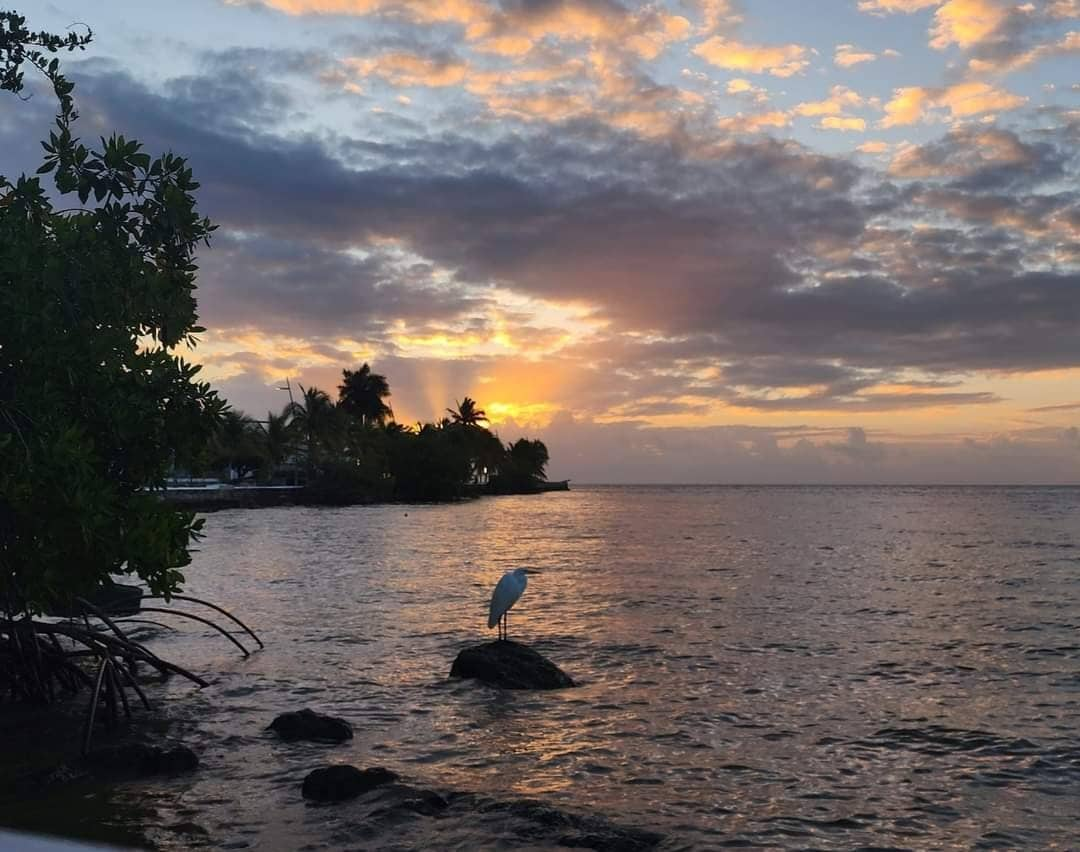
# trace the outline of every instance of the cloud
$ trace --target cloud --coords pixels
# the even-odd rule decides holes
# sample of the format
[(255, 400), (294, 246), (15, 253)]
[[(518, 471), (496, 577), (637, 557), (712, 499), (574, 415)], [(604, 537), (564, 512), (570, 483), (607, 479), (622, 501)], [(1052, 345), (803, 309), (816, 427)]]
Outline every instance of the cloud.
[(970, 54), (967, 71), (980, 75), (1009, 73), (1049, 57), (1070, 55), (1080, 50), (1076, 32), (1053, 35), (1063, 21), (1080, 18), (1080, 4), (1075, 0), (1053, 0), (1037, 3), (1014, 3), (1003, 0), (860, 0), (859, 9), (876, 14), (909, 13), (933, 7), (935, 11), (929, 33), (929, 46), (939, 50), (955, 47)]
[(963, 49), (968, 49), (987, 40), (999, 30), (1008, 18), (1008, 6), (998, 0), (948, 0), (935, 11), (930, 43), (936, 49), (944, 49), (954, 44)]
[[(111, 67), (74, 63), (84, 126), (109, 128), (188, 155), (201, 182), (201, 208), (222, 225), (212, 249), (203, 253), (200, 297), (205, 325), (252, 336), (240, 349), (208, 351), (223, 376), (249, 375), (252, 365), (237, 352), (264, 353), (272, 373), (288, 358), (318, 378), (337, 352), (456, 363), (454, 376), (492, 377), (483, 387), (511, 388), (495, 401), (576, 409), (598, 418), (620, 411), (660, 417), (784, 411), (845, 412), (863, 419), (883, 412), (998, 404), (992, 390), (976, 386), (979, 373), (1080, 366), (1080, 278), (1064, 252), (1080, 221), (1077, 214), (1075, 137), (1063, 116), (1047, 115), (1039, 133), (956, 131), (903, 158), (891, 178), (785, 140), (720, 136), (708, 149), (641, 137), (588, 117), (470, 132), (468, 123), (436, 133), (412, 124), (314, 137), (259, 127), (274, 114), (278, 96), (186, 83), (153, 90)], [(4, 156), (27, 127), (1, 125)], [(305, 347), (274, 344), (289, 332), (304, 336)], [(428, 383), (432, 399), (466, 391)], [(964, 387), (920, 383), (955, 380), (966, 374)], [(544, 358), (530, 366), (528, 353), (533, 346)], [(47, 128), (49, 110), (31, 113)]]
[(914, 124), (932, 117), (934, 109), (946, 110), (952, 119), (966, 118), (987, 113), (994, 113), (1015, 109), (1027, 103), (1027, 98), (981, 81), (968, 81), (941, 88), (925, 87), (906, 87), (895, 90), (892, 99), (884, 105), (885, 116), (879, 124), (884, 128)]
[(870, 51), (862, 50), (851, 44), (838, 44), (835, 49), (834, 58), (834, 64), (844, 68), (852, 67), (859, 64), (874, 61), (878, 58), (878, 55)]
[(905, 483), (961, 484), (972, 483), (1073, 483), (1080, 467), (1080, 456), (1066, 429), (1047, 433), (1004, 434), (995, 440), (975, 440), (957, 436), (898, 439), (857, 425), (821, 430), (798, 424), (770, 427), (730, 425), (696, 428), (651, 427), (638, 421), (600, 423), (563, 412), (542, 429), (528, 430), (511, 423), (501, 428), (505, 440), (522, 433), (544, 439), (552, 454), (552, 478), (571, 477), (575, 482), (780, 484), (802, 482), (846, 484)]
[(395, 86), (415, 86), (438, 87), (455, 86), (465, 82), (469, 69), (465, 62), (452, 56), (430, 57), (406, 52), (396, 51), (369, 58), (349, 58), (343, 61), (346, 68), (362, 77), (376, 76)]
[(739, 11), (737, 0), (691, 0), (691, 5), (696, 8), (701, 21), (699, 31), (707, 34), (742, 23), (743, 17)]
[(795, 114), (808, 117), (827, 116), (837, 116), (849, 109), (861, 107), (865, 104), (865, 99), (855, 91), (843, 85), (836, 85), (831, 88), (829, 97), (821, 101), (799, 103), (794, 110)]
[(898, 149), (889, 166), (889, 173), (897, 177), (912, 179), (952, 179), (962, 186), (986, 189), (999, 189), (1017, 185), (1033, 186), (1037, 183), (1063, 177), (1066, 161), (1058, 151), (1046, 143), (1026, 142), (1014, 132), (993, 127), (963, 127), (950, 131), (939, 139), (921, 146), (907, 145)]
[[(645, 59), (655, 59), (669, 44), (688, 38), (692, 29), (686, 18), (653, 6), (631, 11), (614, 0), (565, 0), (558, 2), (489, 3), (482, 0), (452, 0), (448, 2), (431, 2), (427, 0), (261, 0), (263, 5), (291, 15), (344, 15), (362, 17), (374, 16), (428, 26), (451, 24), (462, 27), (465, 41), (481, 52), (513, 57), (526, 54), (546, 39), (577, 43), (610, 43)], [(714, 9), (717, 15), (722, 13), (722, 4), (712, 3), (706, 9)], [(250, 0), (227, 0), (234, 3), (246, 3)]]
[(882, 140), (872, 140), (860, 144), (856, 149), (860, 153), (876, 155), (886, 153), (892, 148), (891, 144)]
[(769, 100), (769, 96), (767, 90), (760, 86), (754, 84), (744, 78), (733, 78), (727, 82), (725, 89), (727, 94), (739, 97), (745, 97), (759, 104), (763, 104)]
[(1009, 6), (998, 0), (918, 0), (859, 0), (858, 10), (878, 14), (911, 13), (935, 7), (930, 34), (930, 46), (943, 50), (953, 44), (965, 49), (981, 43), (999, 31), (1009, 17)]
[(858, 0), (858, 10), (873, 13), (895, 13), (899, 12), (910, 13), (937, 5), (942, 0)]
[(717, 124), (719, 128), (730, 134), (750, 134), (766, 132), (787, 127), (791, 124), (791, 113), (781, 110), (773, 110), (748, 114), (739, 113), (734, 116), (725, 117), (718, 120)]
[(1080, 52), (1080, 31), (1071, 31), (1057, 40), (1035, 45), (1025, 50), (1017, 48), (987, 59), (973, 58), (969, 63), (969, 68), (974, 72), (986, 74), (999, 74), (1006, 73), (1030, 66), (1045, 59), (1072, 55)]
[(857, 117), (826, 116), (816, 126), (821, 129), (845, 131), (861, 132), (865, 131), (866, 123), (864, 119)]
[(714, 36), (693, 48), (693, 53), (715, 66), (733, 71), (758, 74), (767, 73), (779, 77), (789, 77), (803, 72), (809, 63), (806, 48), (798, 44), (768, 45), (745, 43), (719, 36)]

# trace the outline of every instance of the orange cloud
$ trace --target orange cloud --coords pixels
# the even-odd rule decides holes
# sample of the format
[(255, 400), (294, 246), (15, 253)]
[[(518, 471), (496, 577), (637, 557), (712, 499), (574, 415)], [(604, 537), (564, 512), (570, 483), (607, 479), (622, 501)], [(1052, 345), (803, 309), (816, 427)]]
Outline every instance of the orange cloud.
[(944, 88), (918, 87), (907, 87), (894, 90), (894, 97), (884, 106), (885, 116), (880, 123), (882, 128), (910, 125), (926, 119), (933, 108), (944, 109), (954, 119), (1014, 109), (1026, 103), (1027, 98), (1014, 94), (985, 82), (973, 81), (958, 84)]
[(443, 87), (457, 85), (465, 81), (468, 71), (467, 63), (459, 60), (444, 60), (403, 52), (392, 52), (369, 58), (349, 58), (344, 60), (345, 67), (362, 76), (376, 76), (396, 86), (412, 86)]
[(742, 16), (736, 12), (732, 0), (696, 0), (695, 4), (702, 19), (700, 32), (710, 33), (725, 25), (733, 25), (741, 22)]
[(856, 92), (845, 86), (838, 85), (831, 88), (829, 98), (821, 101), (800, 103), (795, 108), (795, 113), (805, 117), (828, 116), (836, 116), (841, 114), (847, 109), (862, 106), (866, 101)]
[[(308, 14), (366, 16), (374, 14), (394, 15), (419, 24), (455, 23), (464, 27), (466, 39), (480, 51), (506, 56), (520, 56), (530, 51), (537, 42), (548, 37), (573, 42), (611, 42), (645, 59), (654, 59), (669, 43), (687, 38), (692, 30), (686, 17), (665, 12), (650, 6), (636, 12), (620, 12), (586, 3), (568, 2), (531, 6), (505, 11), (499, 6), (478, 0), (332, 0), (260, 0), (265, 5), (291, 15)], [(244, 0), (226, 0), (235, 3)]]
[[(491, 24), (491, 9), (479, 0), (442, 0), (436, 3), (425, 0), (262, 0), (263, 4), (290, 15), (336, 15), (365, 16), (378, 13), (396, 14), (418, 23), (456, 23), (464, 25), (470, 38), (478, 38), (488, 34)], [(239, 3), (245, 0), (226, 0), (231, 3)]]
[(790, 114), (785, 111), (772, 111), (768, 112), (746, 115), (740, 113), (735, 116), (723, 118), (718, 121), (718, 126), (725, 131), (733, 133), (757, 133), (772, 128), (781, 128), (789, 126), (791, 122)]
[(775, 45), (755, 45), (715, 36), (695, 46), (692, 52), (713, 65), (730, 70), (754, 73), (767, 73), (780, 77), (788, 77), (801, 73), (809, 64), (806, 48), (797, 44)]
[(768, 91), (762, 87), (755, 85), (744, 78), (732, 78), (726, 85), (725, 90), (727, 94), (738, 97), (745, 97), (750, 99), (759, 104), (767, 102), (769, 99)]
[(944, 49), (953, 44), (966, 49), (985, 40), (999, 29), (1008, 16), (1008, 9), (996, 0), (948, 0), (936, 11), (932, 28), (930, 45), (938, 49)]
[(844, 131), (857, 131), (861, 132), (865, 130), (866, 124), (864, 119), (856, 117), (832, 116), (825, 116), (817, 126), (821, 129), (828, 129)]
[(862, 63), (874, 61), (878, 58), (877, 54), (869, 51), (861, 50), (854, 45), (850, 44), (841, 44), (836, 46), (834, 56), (834, 63), (839, 66), (845, 68), (854, 66)]
[(887, 152), (891, 147), (889, 143), (879, 140), (872, 140), (861, 144), (855, 149), (861, 153), (877, 155)]
[(861, 11), (875, 13), (911, 13), (937, 4), (941, 0), (860, 0), (857, 7)]

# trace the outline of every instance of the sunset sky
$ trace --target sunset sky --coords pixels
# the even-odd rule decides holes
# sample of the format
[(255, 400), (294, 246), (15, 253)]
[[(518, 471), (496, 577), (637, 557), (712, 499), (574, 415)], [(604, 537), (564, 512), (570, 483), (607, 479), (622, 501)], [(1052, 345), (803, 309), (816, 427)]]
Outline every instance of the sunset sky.
[[(199, 315), (208, 330), (194, 356), (235, 406), (257, 417), (286, 403), (284, 378), (335, 392), (342, 369), (367, 361), (390, 381), (398, 421), (433, 419), (466, 394), (478, 400), (503, 438), (541, 437), (552, 451), (552, 477), (601, 482), (1080, 482), (1080, 0), (670, 0), (643, 4), (610, 0), (185, 0), (178, 2), (25, 1), (16, 4), (32, 28), (60, 30), (77, 21), (91, 26), (96, 39), (85, 53), (67, 56), (84, 138), (117, 131), (188, 157), (201, 183), (200, 208), (221, 226), (200, 259)], [(31, 101), (0, 100), (0, 174), (34, 170), (55, 104), (37, 83)]]

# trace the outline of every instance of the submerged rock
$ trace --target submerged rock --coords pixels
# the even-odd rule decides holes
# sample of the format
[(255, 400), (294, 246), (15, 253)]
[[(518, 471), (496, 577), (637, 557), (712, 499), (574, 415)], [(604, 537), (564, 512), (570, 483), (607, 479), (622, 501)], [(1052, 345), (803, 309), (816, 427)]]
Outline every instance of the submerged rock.
[(283, 713), (275, 718), (267, 729), (276, 731), (285, 741), (309, 740), (318, 741), (341, 742), (353, 738), (353, 729), (349, 723), (339, 718), (318, 714), (306, 708), (299, 711)]
[(381, 767), (377, 767), (361, 770), (353, 766), (344, 764), (330, 766), (312, 771), (303, 781), (302, 794), (304, 798), (324, 802), (337, 802), (354, 798), (379, 786), (397, 781), (398, 776), (391, 771)]
[(510, 689), (556, 689), (576, 686), (574, 681), (555, 664), (528, 646), (508, 640), (499, 640), (461, 650), (454, 662), (450, 672), (450, 677), (474, 678), (487, 683)]
[(477, 838), (474, 848), (575, 848), (609, 852), (649, 852), (666, 840), (663, 834), (614, 822), (599, 814), (567, 811), (537, 800), (498, 800), (483, 794), (457, 791), (434, 791), (401, 782), (396, 774), (380, 767), (363, 770), (345, 764), (317, 769), (306, 777), (302, 790), (304, 798), (321, 802), (339, 802), (350, 800), (342, 820), (349, 820), (349, 842), (382, 847), (392, 832), (398, 848), (458, 848), (463, 837)]
[(525, 799), (514, 801), (492, 801), (482, 804), (478, 810), (491, 814), (502, 813), (514, 818), (512, 830), (521, 840), (548, 844), (553, 841), (562, 847), (591, 849), (599, 852), (642, 852), (653, 849), (664, 840), (664, 836), (658, 833), (634, 827), (619, 825), (597, 814), (581, 814), (564, 811), (538, 801)]
[(144, 743), (127, 743), (120, 745), (91, 752), (84, 759), (85, 764), (95, 770), (138, 777), (157, 775), (169, 775), (190, 771), (198, 767), (199, 759), (195, 752), (183, 745), (155, 746)]

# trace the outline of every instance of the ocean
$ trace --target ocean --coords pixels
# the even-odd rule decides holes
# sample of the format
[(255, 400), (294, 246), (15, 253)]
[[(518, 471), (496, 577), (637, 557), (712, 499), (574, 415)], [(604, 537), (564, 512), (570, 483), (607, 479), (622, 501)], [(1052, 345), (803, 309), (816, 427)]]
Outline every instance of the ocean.
[[(340, 849), (558, 849), (564, 814), (586, 814), (660, 833), (660, 849), (798, 849), (1080, 848), (1080, 488), (580, 486), (566, 493), (484, 499), (460, 504), (242, 510), (212, 513), (188, 576), (187, 592), (228, 607), (259, 632), (268, 647), (245, 659), (219, 635), (170, 617), (176, 633), (143, 626), (152, 648), (214, 681), (201, 692), (175, 678), (166, 686), (168, 733), (198, 750), (204, 765), (188, 777), (123, 785), (108, 794), (109, 809), (96, 817), (148, 830), (147, 841), (162, 848)], [(510, 615), (510, 636), (543, 652), (579, 682), (578, 688), (546, 693), (504, 691), (446, 676), (459, 649), (495, 637), (485, 626), (490, 592), (503, 572), (521, 565), (539, 569)], [(299, 785), (308, 771), (329, 762), (388, 767), (418, 787), (475, 794), (438, 814), (374, 808), (362, 802), (315, 808), (302, 801)], [(356, 737), (345, 745), (285, 744), (263, 730), (276, 714), (305, 706), (351, 721)], [(547, 817), (525, 822), (495, 804), (533, 800)]]

